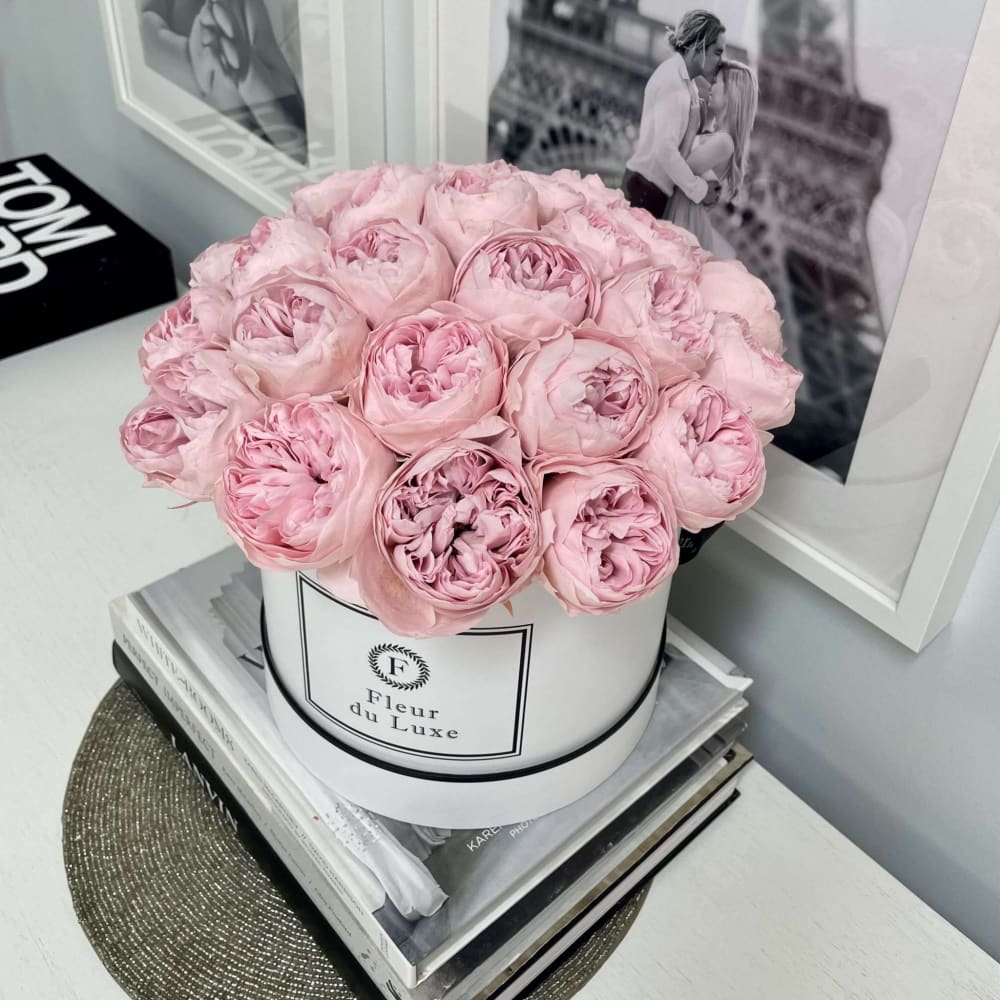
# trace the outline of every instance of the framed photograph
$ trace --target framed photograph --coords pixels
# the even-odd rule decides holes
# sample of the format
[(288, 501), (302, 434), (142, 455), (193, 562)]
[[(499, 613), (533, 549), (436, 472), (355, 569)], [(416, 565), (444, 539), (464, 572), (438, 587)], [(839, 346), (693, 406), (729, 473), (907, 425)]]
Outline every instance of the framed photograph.
[(382, 0), (100, 0), (117, 101), (121, 112), (265, 214), (285, 211), (291, 190), (338, 170), (363, 165), (385, 157)]
[(787, 358), (805, 373), (793, 423), (778, 430), (768, 452), (768, 488), (756, 508), (733, 522), (733, 529), (912, 649), (919, 650), (951, 619), (1000, 498), (1000, 347), (995, 346), (1000, 310), (1000, 161), (994, 154), (1000, 135), (1000, 60), (1000, 0), (955, 0), (946, 13), (932, 0), (499, 0), (481, 4), (427, 0), (417, 6), (425, 37), (415, 46), (418, 130), (434, 142), (433, 157), (458, 163), (502, 157), (527, 169), (546, 172), (565, 167), (598, 174), (613, 187), (643, 159), (639, 144), (647, 82), (675, 53), (669, 39), (691, 7), (706, 9), (724, 26), (723, 71), (691, 79), (702, 104), (696, 134), (683, 155), (694, 175), (729, 179), (711, 208), (670, 199), (663, 215), (694, 230), (713, 254), (740, 259), (770, 287), (782, 316)]

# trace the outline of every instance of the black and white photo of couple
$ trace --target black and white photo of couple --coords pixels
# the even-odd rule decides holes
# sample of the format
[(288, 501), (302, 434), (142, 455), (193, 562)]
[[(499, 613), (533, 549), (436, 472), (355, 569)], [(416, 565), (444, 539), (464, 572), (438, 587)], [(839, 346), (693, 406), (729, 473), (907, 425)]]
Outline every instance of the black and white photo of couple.
[(493, 0), (487, 154), (540, 173), (566, 168), (599, 175), (609, 187), (621, 187), (631, 202), (687, 229), (716, 257), (739, 260), (765, 283), (777, 302), (787, 359), (804, 373), (793, 421), (775, 432), (774, 445), (831, 479), (847, 482), (870, 399), (983, 8), (982, 0), (963, 0), (943, 17), (937, 0), (700, 0), (700, 10), (689, 0)]
[(736, 259), (736, 251), (712, 224), (712, 207), (733, 202), (739, 193), (746, 168), (758, 100), (758, 82), (749, 65), (726, 57), (726, 29), (718, 16), (698, 9), (686, 12), (668, 37), (673, 53), (658, 66), (646, 84), (635, 150), (627, 162), (621, 186), (628, 201), (695, 234), (704, 248), (721, 259)]
[(136, 0), (143, 56), (147, 67), (301, 164), (307, 163), (307, 134), (305, 106), (302, 89), (302, 64), (298, 0)]

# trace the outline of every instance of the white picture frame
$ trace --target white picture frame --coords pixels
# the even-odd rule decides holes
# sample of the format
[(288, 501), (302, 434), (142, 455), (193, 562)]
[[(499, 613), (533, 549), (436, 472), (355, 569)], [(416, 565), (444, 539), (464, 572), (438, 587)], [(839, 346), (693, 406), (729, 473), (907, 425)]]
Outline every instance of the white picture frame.
[[(299, 36), (295, 48), (298, 98), (304, 114), (304, 140), (291, 156), (282, 145), (281, 123), (271, 130), (245, 127), (248, 121), (255, 126), (268, 114), (267, 106), (250, 100), (248, 108), (220, 111), (165, 74), (149, 58), (150, 45), (143, 0), (99, 0), (116, 100), (119, 110), (174, 151), (265, 214), (280, 214), (290, 205), (290, 191), (338, 171), (385, 159), (384, 33), (382, 0), (276, 0)], [(172, 0), (161, 0), (169, 8)]]
[[(991, 152), (1000, 140), (1000, 109), (993, 95), (1000, 91), (1000, 0), (987, 0), (908, 264), (846, 485), (779, 450), (768, 448), (768, 487), (760, 503), (728, 526), (915, 652), (920, 650), (951, 620), (1000, 501), (1000, 281), (1000, 161)], [(485, 159), (491, 67), (491, 23), (498, 5), (457, 0), (417, 0), (415, 19), (415, 100), (422, 161), (476, 162)]]

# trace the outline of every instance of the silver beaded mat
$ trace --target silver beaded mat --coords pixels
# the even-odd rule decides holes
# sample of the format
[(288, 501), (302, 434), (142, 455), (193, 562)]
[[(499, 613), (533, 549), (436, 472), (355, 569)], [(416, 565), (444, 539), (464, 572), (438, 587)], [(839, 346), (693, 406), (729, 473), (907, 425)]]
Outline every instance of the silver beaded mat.
[[(327, 941), (327, 935), (314, 935), (251, 855), (244, 848), (166, 738), (130, 691), (119, 681), (96, 709), (71, 770), (63, 808), (64, 863), (77, 917), (100, 958), (122, 989), (138, 1000), (371, 1000), (379, 995)], [(642, 905), (646, 890), (638, 891), (525, 996), (531, 1000), (567, 1000), (593, 976), (628, 931)]]

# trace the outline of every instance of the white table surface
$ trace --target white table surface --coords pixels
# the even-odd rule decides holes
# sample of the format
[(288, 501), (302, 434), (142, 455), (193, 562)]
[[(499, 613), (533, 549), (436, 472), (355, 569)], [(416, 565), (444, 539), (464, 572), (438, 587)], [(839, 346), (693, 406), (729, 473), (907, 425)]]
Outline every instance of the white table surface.
[[(0, 676), (3, 695), (0, 723), (0, 997), (72, 1000), (123, 997), (91, 948), (74, 915), (61, 857), (61, 803), (71, 763), (95, 706), (115, 680), (109, 656), (111, 633), (106, 607), (111, 599), (228, 544), (208, 505), (171, 510), (178, 499), (161, 490), (143, 490), (118, 450), (117, 429), (126, 411), (144, 395), (135, 355), (141, 334), (157, 310), (0, 361)], [(1000, 999), (1000, 966), (895, 880), (755, 763), (745, 776), (742, 799), (663, 871), (628, 938), (580, 995), (585, 1000), (677, 1000), (857, 998), (913, 1000)]]

